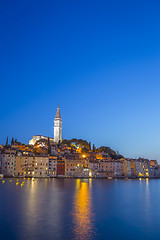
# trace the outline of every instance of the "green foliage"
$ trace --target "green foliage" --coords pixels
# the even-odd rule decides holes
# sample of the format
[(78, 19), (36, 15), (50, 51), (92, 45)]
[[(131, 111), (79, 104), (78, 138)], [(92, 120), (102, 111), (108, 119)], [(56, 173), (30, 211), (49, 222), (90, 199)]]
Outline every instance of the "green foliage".
[(57, 145), (59, 147), (61, 144), (61, 142), (60, 139)]
[[(62, 140), (61, 144), (67, 144), (67, 145), (72, 147), (72, 148), (76, 147), (77, 149), (78, 147), (82, 148), (82, 153), (89, 153), (87, 152), (91, 151), (91, 142), (88, 143), (86, 140), (78, 139), (74, 138), (70, 140), (64, 139)], [(124, 157), (117, 152), (116, 154), (116, 151), (112, 150), (110, 147), (102, 146), (96, 149), (95, 145), (93, 143), (92, 151), (95, 152), (101, 152), (99, 153), (103, 152), (106, 153), (114, 159), (119, 159)], [(71, 151), (72, 153), (72, 150)]]
[(63, 139), (61, 144), (67, 144), (68, 146), (72, 146), (84, 148), (85, 147), (89, 149), (90, 147), (89, 143), (85, 140), (73, 138), (74, 139), (69, 140)]
[(70, 140), (63, 139), (61, 143), (62, 144), (68, 144), (66, 145), (70, 146)]
[(8, 145), (8, 138), (7, 136), (5, 147), (9, 146)]
[(95, 152), (96, 148), (94, 144), (93, 143), (93, 147), (92, 151)]
[(121, 155), (112, 155), (111, 153), (110, 157), (115, 160), (117, 160), (123, 158), (123, 156)]
[(83, 148), (82, 149), (82, 153), (88, 153), (89, 151), (89, 149), (85, 147)]
[(14, 143), (14, 138), (12, 136), (11, 145), (15, 144)]
[(109, 147), (103, 146), (100, 147), (96, 149), (98, 150), (95, 151), (100, 152), (104, 152), (111, 156), (112, 155), (113, 156), (117, 156), (116, 152)]

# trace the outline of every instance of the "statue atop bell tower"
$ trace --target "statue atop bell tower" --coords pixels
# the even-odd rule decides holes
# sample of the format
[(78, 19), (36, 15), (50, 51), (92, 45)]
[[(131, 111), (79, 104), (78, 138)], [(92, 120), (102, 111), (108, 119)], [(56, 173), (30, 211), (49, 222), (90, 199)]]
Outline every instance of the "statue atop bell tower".
[(62, 141), (62, 119), (61, 117), (59, 105), (58, 106), (57, 111), (54, 121), (54, 142), (59, 143), (57, 142)]

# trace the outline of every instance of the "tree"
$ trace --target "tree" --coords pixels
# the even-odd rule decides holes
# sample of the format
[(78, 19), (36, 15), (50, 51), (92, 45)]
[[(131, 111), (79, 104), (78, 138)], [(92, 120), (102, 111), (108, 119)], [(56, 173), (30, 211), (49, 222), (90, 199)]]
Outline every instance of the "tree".
[(48, 154), (51, 154), (51, 148), (49, 136), (48, 138)]
[(5, 146), (7, 147), (8, 145), (8, 137), (7, 137)]
[(11, 145), (15, 144), (14, 143), (14, 138), (12, 136)]
[(94, 144), (93, 143), (93, 147), (92, 151), (95, 152), (96, 148)]
[(85, 147), (83, 147), (81, 151), (83, 153), (88, 153), (89, 151), (89, 149)]
[(89, 151), (91, 151), (91, 142), (89, 142), (88, 146), (89, 144)]
[(64, 144), (68, 144), (66, 145), (70, 146), (70, 140), (64, 139), (63, 139), (61, 143)]
[(61, 143), (61, 141), (59, 139), (57, 146), (60, 147)]
[(98, 152), (104, 152), (111, 156), (112, 154), (112, 156), (116, 156), (117, 155), (116, 152), (109, 147), (103, 146), (102, 146), (98, 148), (97, 151)]

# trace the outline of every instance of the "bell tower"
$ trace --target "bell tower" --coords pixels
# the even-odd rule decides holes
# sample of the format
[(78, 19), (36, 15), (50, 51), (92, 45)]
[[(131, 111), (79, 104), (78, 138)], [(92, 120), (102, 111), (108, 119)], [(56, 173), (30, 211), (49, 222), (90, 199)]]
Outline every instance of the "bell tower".
[(57, 142), (62, 141), (62, 119), (61, 117), (59, 105), (58, 106), (57, 111), (54, 121), (54, 142), (59, 143)]

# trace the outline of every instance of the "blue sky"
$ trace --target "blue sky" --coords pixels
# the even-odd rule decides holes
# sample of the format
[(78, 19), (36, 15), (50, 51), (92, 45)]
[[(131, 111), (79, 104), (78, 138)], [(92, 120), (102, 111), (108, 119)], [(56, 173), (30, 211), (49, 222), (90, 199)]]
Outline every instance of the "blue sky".
[(106, 145), (118, 151), (127, 157), (143, 157), (160, 160), (160, 33), (159, 28), (160, 24), (159, 1), (136, 0), (132, 1), (90, 1), (63, 1), (59, 0), (55, 1), (48, 0), (30, 1), (13, 1), (1, 1), (0, 6), (0, 101), (1, 105), (0, 116), (0, 143), (4, 144), (7, 136), (14, 137), (23, 142), (28, 143), (32, 136), (38, 134), (53, 136), (53, 120), (55, 116), (57, 107), (59, 103), (63, 120), (63, 138), (69, 139), (74, 137), (89, 140), (97, 146)]

